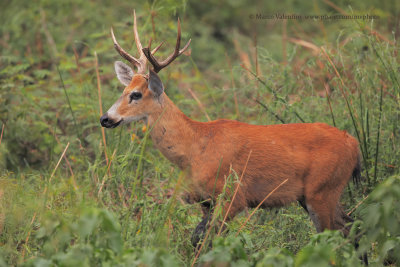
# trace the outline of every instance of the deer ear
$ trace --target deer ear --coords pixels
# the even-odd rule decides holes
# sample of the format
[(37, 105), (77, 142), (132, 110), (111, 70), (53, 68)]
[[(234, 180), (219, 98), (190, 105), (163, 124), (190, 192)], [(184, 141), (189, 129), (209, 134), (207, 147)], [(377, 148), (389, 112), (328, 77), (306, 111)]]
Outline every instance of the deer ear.
[(159, 96), (164, 92), (164, 87), (162, 82), (157, 73), (150, 69), (149, 72), (149, 79), (148, 88), (152, 91), (154, 95), (158, 97)]
[(130, 83), (134, 74), (133, 70), (127, 65), (124, 63), (120, 61), (116, 61), (115, 64), (115, 71), (119, 80), (123, 85), (128, 86)]

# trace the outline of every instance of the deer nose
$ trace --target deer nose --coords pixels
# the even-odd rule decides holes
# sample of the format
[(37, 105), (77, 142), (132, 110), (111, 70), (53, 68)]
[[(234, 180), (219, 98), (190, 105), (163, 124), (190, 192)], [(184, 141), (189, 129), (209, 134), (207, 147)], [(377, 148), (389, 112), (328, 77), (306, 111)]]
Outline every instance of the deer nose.
[(107, 113), (106, 113), (102, 116), (101, 116), (100, 120), (100, 124), (104, 127), (108, 128), (112, 126), (114, 124), (113, 120), (109, 118)]

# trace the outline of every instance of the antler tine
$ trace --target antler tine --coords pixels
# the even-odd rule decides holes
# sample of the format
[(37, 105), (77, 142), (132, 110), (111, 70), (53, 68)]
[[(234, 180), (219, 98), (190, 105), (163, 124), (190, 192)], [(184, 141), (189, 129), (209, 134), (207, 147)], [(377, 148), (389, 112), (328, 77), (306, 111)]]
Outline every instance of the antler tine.
[[(151, 53), (154, 55), (159, 49), (163, 44), (165, 42), (161, 42), (157, 47), (153, 49)], [(149, 47), (150, 49), (150, 44)]]
[(186, 51), (189, 46), (191, 42), (191, 39), (189, 39), (189, 40), (183, 48), (179, 51), (179, 55)]
[(137, 26), (136, 13), (134, 9), (133, 13), (134, 17), (134, 23), (133, 27), (134, 35), (136, 46), (140, 55), (138, 60), (140, 63), (140, 67), (138, 67), (138, 73), (143, 73), (146, 71), (146, 67), (147, 63), (146, 57), (142, 50), (142, 45), (140, 41), (139, 35), (137, 30)]
[[(142, 46), (137, 29), (137, 26), (136, 13), (134, 9), (133, 13), (134, 21), (133, 25), (133, 29), (136, 46), (139, 52), (139, 57), (138, 59), (132, 56), (123, 49), (118, 43), (116, 39), (112, 27), (111, 30), (111, 34), (114, 44), (115, 49), (117, 50), (120, 55), (132, 64), (137, 67), (138, 71), (136, 72), (142, 74), (146, 72), (147, 58), (146, 60), (147, 57), (144, 52)], [(154, 54), (161, 47), (163, 43), (162, 43), (156, 47), (150, 54)], [(151, 39), (150, 42), (151, 44)], [(149, 46), (150, 48), (150, 43)]]
[(135, 66), (137, 66), (139, 69), (140, 63), (136, 58), (135, 58), (128, 53), (120, 46), (115, 37), (112, 26), (111, 29), (111, 34), (114, 45), (114, 47), (120, 55), (128, 61)]
[[(156, 48), (152, 50), (151, 54), (152, 54), (154, 55), (159, 49), (163, 44), (165, 42), (161, 42)], [(150, 51), (152, 40), (152, 38), (150, 37), (148, 47)]]
[(178, 16), (177, 26), (178, 30), (177, 28), (177, 38), (175, 50), (174, 49), (173, 55), (177, 54), (176, 53), (180, 54), (179, 53), (181, 38), (181, 29), (180, 20)]
[(151, 42), (149, 42), (149, 46), (145, 48), (142, 49), (145, 55), (149, 61), (153, 66), (154, 72), (158, 72), (163, 68), (167, 66), (176, 58), (180, 55), (189, 47), (191, 40), (191, 38), (184, 47), (184, 48), (180, 50), (181, 35), (181, 31), (180, 20), (178, 17), (178, 22), (177, 39), (175, 48), (172, 54), (169, 55), (164, 61), (160, 62), (158, 62), (156, 58), (152, 55), (156, 52), (152, 52), (157, 51), (161, 45), (152, 51), (150, 54)]

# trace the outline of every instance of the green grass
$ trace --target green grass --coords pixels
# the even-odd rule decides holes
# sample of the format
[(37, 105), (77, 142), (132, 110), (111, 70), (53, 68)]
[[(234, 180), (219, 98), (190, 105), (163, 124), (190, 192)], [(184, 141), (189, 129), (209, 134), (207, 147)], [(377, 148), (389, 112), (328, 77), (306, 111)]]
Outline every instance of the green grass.
[[(238, 231), (252, 210), (243, 212), (227, 224), (227, 230), (219, 238), (212, 229), (208, 239), (213, 241), (212, 248), (204, 245), (197, 264), (231, 266), (355, 266), (360, 264), (358, 256), (366, 250), (373, 265), (398, 264), (400, 252), (399, 206), (400, 192), (400, 109), (398, 24), (396, 18), (400, 8), (397, 2), (360, 1), (349, 5), (348, 1), (339, 1), (334, 8), (329, 2), (249, 4), (245, 1), (208, 1), (209, 9), (199, 3), (167, 0), (151, 3), (138, 4), (121, 0), (117, 5), (112, 1), (39, 1), (5, 1), (0, 4), (0, 125), (4, 130), (0, 145), (0, 265), (65, 266), (135, 265), (150, 266), (190, 266), (196, 256), (190, 243), (191, 233), (201, 219), (200, 205), (185, 204), (182, 196), (186, 190), (185, 175), (158, 152), (140, 123), (105, 131), (106, 149), (99, 121), (100, 113), (96, 68), (98, 62), (103, 110), (107, 110), (119, 96), (122, 89), (113, 72), (113, 62), (120, 59), (113, 47), (109, 33), (111, 25), (122, 46), (134, 52), (132, 29), (132, 9), (136, 8), (140, 36), (144, 45), (152, 36), (154, 44), (162, 40), (168, 41), (157, 54), (161, 59), (171, 51), (176, 32), (176, 15), (181, 18), (183, 39), (192, 38), (191, 56), (183, 56), (160, 73), (168, 95), (191, 118), (202, 121), (220, 118), (234, 119), (255, 124), (272, 124), (302, 122), (325, 122), (347, 131), (359, 139), (362, 154), (363, 180), (360, 188), (350, 184), (343, 194), (342, 202), (348, 211), (368, 196), (352, 214), (357, 220), (351, 237), (345, 239), (336, 232), (315, 233), (313, 225), (301, 207), (296, 204), (277, 210), (258, 210), (237, 236)], [(259, 11), (307, 14), (373, 13), (382, 17), (375, 21), (287, 21), (250, 20), (248, 15)], [(351, 244), (356, 233), (361, 233), (360, 250), (356, 251)], [(201, 103), (200, 107), (188, 89), (195, 93)], [(305, 41), (315, 45), (312, 49), (303, 45)], [(68, 143), (65, 158), (60, 158)]]

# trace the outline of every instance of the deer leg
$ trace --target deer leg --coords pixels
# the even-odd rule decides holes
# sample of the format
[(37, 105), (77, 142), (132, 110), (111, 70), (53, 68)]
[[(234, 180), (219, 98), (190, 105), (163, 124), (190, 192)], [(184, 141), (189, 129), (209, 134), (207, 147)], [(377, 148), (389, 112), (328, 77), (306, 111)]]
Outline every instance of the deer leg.
[(196, 251), (200, 246), (201, 244), (201, 240), (204, 238), (209, 222), (210, 218), (212, 217), (213, 209), (210, 202), (202, 202), (201, 205), (202, 205), (202, 209), (203, 215), (202, 220), (196, 227), (192, 235), (191, 242)]
[[(336, 207), (331, 207), (331, 202), (328, 201), (324, 203), (322, 200), (317, 201), (315, 198), (311, 200), (307, 200), (306, 207), (313, 222), (316, 228), (317, 232), (321, 232), (326, 229), (341, 230), (345, 237), (349, 236), (348, 235), (350, 230), (351, 225), (347, 225), (354, 221), (351, 217), (347, 215), (339, 203), (337, 203)], [(359, 257), (365, 263), (363, 264), (368, 265), (368, 261), (367, 254), (365, 253)], [(359, 237), (354, 242), (354, 247), (357, 249), (359, 246)], [(331, 212), (334, 211), (334, 214)]]
[(208, 223), (210, 217), (208, 216), (204, 217), (203, 217), (202, 221), (198, 224), (194, 231), (192, 235), (191, 241), (192, 245), (195, 249), (196, 250), (198, 249), (201, 243), (200, 241), (204, 238)]
[[(202, 207), (203, 217), (202, 221), (198, 224), (193, 233), (191, 241), (194, 248), (197, 250), (201, 244), (201, 242), (204, 238), (206, 232), (209, 227), (209, 224), (213, 214), (214, 208), (210, 202), (202, 202)], [(231, 205), (229, 212), (226, 217), (226, 221), (230, 220), (238, 213), (244, 209), (243, 205), (238, 205), (239, 203), (242, 204), (242, 198), (241, 194), (238, 194), (237, 199), (234, 201), (235, 205)], [(222, 209), (222, 214), (226, 214), (230, 205), (229, 201)], [(217, 222), (215, 230), (218, 231), (221, 226), (223, 232), (227, 225), (221, 225)], [(212, 246), (212, 243), (210, 242), (209, 246)]]
[(341, 230), (343, 233), (345, 237), (347, 237), (349, 233), (351, 227), (352, 226), (348, 224), (351, 223), (354, 221), (351, 217), (347, 215), (343, 209), (339, 202), (336, 207), (336, 211), (334, 221), (334, 229)]
[(326, 229), (333, 229), (334, 226), (333, 221), (333, 217), (334, 207), (330, 207), (330, 201), (326, 201), (322, 196), (317, 196), (309, 200), (308, 198), (306, 201), (306, 208), (310, 217), (313, 222), (317, 232), (321, 232)]
[[(342, 231), (345, 237), (347, 237), (349, 233), (351, 228), (351, 224), (349, 224), (354, 222), (353, 218), (346, 214), (339, 202), (336, 208), (336, 212), (334, 222), (334, 229), (337, 229)], [(367, 253), (362, 254), (359, 259), (363, 261), (365, 265), (368, 265), (368, 260)], [(354, 246), (356, 250), (358, 249), (359, 245), (359, 241), (360, 237), (356, 237), (354, 241)]]

